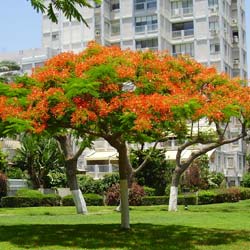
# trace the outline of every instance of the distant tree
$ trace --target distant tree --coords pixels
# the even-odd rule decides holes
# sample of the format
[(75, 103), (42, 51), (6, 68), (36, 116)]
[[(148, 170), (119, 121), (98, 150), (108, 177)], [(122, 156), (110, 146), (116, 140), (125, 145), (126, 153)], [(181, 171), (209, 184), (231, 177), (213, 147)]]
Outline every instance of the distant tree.
[(156, 149), (152, 152), (150, 152), (150, 148), (146, 150), (131, 150), (130, 154), (132, 166), (135, 167), (140, 165), (145, 159), (149, 155), (150, 155), (142, 170), (135, 173), (135, 177), (139, 185), (151, 187), (156, 190), (156, 195), (164, 195), (165, 193), (166, 184), (170, 184), (170, 180), (168, 177), (172, 175), (174, 165), (173, 162), (167, 161), (165, 155), (165, 149)]
[(62, 155), (58, 147), (57, 143), (54, 139), (39, 135), (26, 134), (21, 137), (21, 148), (17, 150), (16, 156), (14, 160), (15, 165), (23, 170), (27, 171), (30, 177), (32, 184), (34, 188), (38, 188), (42, 187), (46, 188), (48, 184), (47, 181), (50, 170), (64, 167), (64, 163)]
[[(43, 13), (47, 15), (51, 21), (57, 23), (58, 21), (57, 15), (56, 15), (55, 11), (60, 11), (64, 14), (67, 19), (72, 20), (73, 18), (80, 22), (84, 22), (86, 26), (88, 26), (87, 22), (81, 14), (79, 10), (79, 7), (83, 7), (92, 8), (94, 7), (90, 2), (89, 0), (51, 0), (47, 5), (44, 0), (28, 0), (26, 1), (30, 1), (32, 7), (38, 12), (39, 12)], [(101, 0), (92, 0), (93, 4), (95, 5), (95, 4), (99, 5), (101, 2)]]
[(17, 76), (20, 75), (20, 67), (17, 63), (13, 61), (4, 60), (0, 62), (0, 82), (10, 82), (14, 81)]

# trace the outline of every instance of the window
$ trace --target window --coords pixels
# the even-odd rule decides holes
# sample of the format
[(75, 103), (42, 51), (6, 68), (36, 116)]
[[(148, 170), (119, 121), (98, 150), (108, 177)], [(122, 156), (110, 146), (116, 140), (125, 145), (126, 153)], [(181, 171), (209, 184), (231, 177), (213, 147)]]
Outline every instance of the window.
[(208, 5), (209, 7), (218, 6), (218, 0), (208, 0)]
[(135, 31), (138, 32), (145, 32), (146, 27), (148, 32), (157, 30), (157, 16), (155, 15), (150, 15), (152, 16), (148, 16), (136, 17), (135, 20)]
[(174, 56), (183, 55), (187, 55), (194, 56), (194, 47), (193, 43), (185, 43), (187, 44), (183, 44), (173, 45), (173, 54)]
[(172, 26), (172, 30), (175, 31), (185, 30), (189, 30), (193, 29), (193, 23), (192, 21), (190, 22), (178, 23), (174, 23)]
[(234, 158), (232, 157), (228, 157), (227, 160), (227, 168), (234, 168)]
[(135, 10), (139, 11), (142, 10), (146, 10), (155, 9), (157, 5), (156, 0), (135, 0)]
[(119, 10), (120, 9), (120, 5), (119, 0), (111, 0), (111, 4), (110, 2), (111, 6), (110, 4), (111, 11)]
[(220, 51), (220, 44), (218, 43), (213, 43), (215, 44), (210, 44), (210, 54), (218, 54)]
[(112, 22), (111, 25), (111, 35), (119, 35), (120, 33), (120, 22), (118, 21), (114, 21), (116, 22)]
[(52, 34), (52, 41), (59, 40), (59, 32), (55, 32), (53, 33)]
[(136, 49), (143, 49), (147, 48), (152, 49), (157, 49), (158, 45), (158, 39), (156, 38), (154, 39), (144, 40), (136, 41)]
[(215, 31), (219, 30), (219, 24), (217, 20), (215, 21), (209, 21), (209, 30), (211, 31)]

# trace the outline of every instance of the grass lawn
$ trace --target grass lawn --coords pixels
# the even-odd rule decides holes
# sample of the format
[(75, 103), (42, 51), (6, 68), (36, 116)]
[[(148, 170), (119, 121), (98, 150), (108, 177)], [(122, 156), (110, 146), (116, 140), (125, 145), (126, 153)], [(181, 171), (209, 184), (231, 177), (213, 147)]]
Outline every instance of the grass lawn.
[(167, 213), (166, 206), (140, 207), (131, 207), (131, 230), (125, 231), (120, 229), (120, 214), (114, 211), (114, 207), (89, 207), (89, 215), (75, 215), (75, 207), (49, 207), (27, 208), (18, 208), (12, 209), (0, 208), (0, 250), (17, 249), (47, 249), (54, 250), (61, 249), (65, 250), (72, 249), (122, 249), (145, 250), (150, 249), (155, 250), (159, 249), (170, 250), (250, 250), (250, 200), (237, 203), (229, 203), (199, 206), (190, 206), (188, 211), (183, 210), (182, 206), (177, 213)]

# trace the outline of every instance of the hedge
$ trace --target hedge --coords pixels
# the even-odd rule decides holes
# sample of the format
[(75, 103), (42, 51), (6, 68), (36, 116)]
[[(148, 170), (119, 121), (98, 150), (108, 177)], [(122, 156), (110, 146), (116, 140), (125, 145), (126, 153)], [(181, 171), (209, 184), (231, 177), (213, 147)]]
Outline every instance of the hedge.
[[(103, 198), (102, 196), (95, 194), (84, 194), (84, 198), (87, 206), (102, 206), (104, 205)], [(72, 195), (69, 195), (62, 198), (62, 205), (65, 206), (73, 206), (75, 205), (73, 199)]]
[(60, 202), (61, 200), (60, 196), (52, 194), (48, 194), (50, 195), (44, 195), (41, 197), (30, 197), (14, 196), (4, 197), (1, 199), (1, 203), (2, 207), (28, 207), (47, 206), (60, 206)]

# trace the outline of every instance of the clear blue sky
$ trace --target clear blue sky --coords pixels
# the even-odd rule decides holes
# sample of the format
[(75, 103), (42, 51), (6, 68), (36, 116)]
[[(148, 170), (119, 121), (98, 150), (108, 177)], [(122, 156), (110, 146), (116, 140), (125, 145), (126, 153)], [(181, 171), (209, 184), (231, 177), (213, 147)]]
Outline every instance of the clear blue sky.
[[(0, 52), (7, 51), (11, 51), (30, 48), (37, 48), (41, 47), (41, 15), (36, 13), (36, 11), (30, 6), (30, 2), (26, 0), (1, 0), (0, 17)], [(250, 0), (245, 0), (246, 6), (247, 41), (248, 51), (248, 68), (250, 69)], [(249, 78), (250, 76), (250, 70), (249, 71)]]

